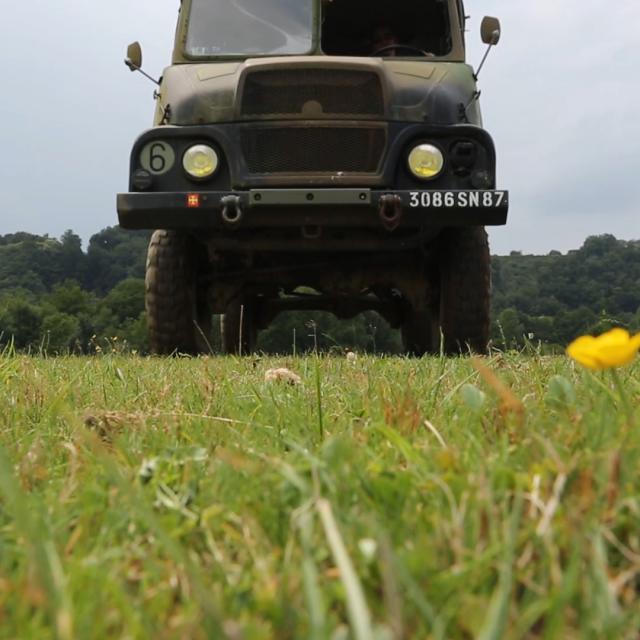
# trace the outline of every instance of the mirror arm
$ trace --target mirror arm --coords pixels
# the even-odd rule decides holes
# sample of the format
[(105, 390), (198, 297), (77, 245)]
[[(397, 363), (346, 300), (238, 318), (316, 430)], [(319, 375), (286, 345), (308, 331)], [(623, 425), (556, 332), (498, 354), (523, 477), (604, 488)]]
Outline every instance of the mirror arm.
[(489, 44), (489, 45), (479, 66), (477, 70), (474, 74), (474, 80), (477, 82), (481, 71), (483, 67), (494, 44)]
[(137, 71), (147, 78), (151, 81), (158, 86), (160, 86), (160, 81), (152, 77), (139, 67), (133, 63), (133, 62), (129, 57), (124, 60), (125, 65), (133, 72)]

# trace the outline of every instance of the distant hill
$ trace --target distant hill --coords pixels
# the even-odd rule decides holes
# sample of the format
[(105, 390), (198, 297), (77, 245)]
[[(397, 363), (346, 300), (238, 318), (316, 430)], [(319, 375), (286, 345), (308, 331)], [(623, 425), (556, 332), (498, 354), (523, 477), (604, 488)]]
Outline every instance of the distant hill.
[[(517, 253), (493, 259), (493, 296), (494, 324), (499, 322), (509, 341), (521, 344), (523, 335), (533, 334), (535, 340), (563, 345), (580, 333), (596, 333), (613, 325), (621, 325), (633, 330), (640, 330), (640, 241), (621, 241), (610, 235), (588, 237), (580, 249), (564, 255), (554, 252), (545, 256), (522, 255)], [(498, 338), (499, 327), (494, 326), (494, 338)]]

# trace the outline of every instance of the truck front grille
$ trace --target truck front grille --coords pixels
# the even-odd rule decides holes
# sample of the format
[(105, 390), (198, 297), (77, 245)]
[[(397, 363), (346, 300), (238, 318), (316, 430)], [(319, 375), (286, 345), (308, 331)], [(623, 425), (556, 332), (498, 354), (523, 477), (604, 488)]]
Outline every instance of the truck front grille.
[(375, 117), (381, 118), (384, 114), (384, 103), (382, 86), (380, 78), (376, 73), (368, 71), (337, 69), (299, 68), (255, 71), (248, 74), (245, 79), (241, 104), (241, 115), (246, 118), (257, 117), (270, 117), (279, 118), (299, 115), (312, 118), (344, 116)]
[(248, 172), (256, 175), (272, 174), (327, 173), (378, 173), (386, 145), (386, 126), (312, 126), (293, 123), (279, 123), (279, 127), (258, 127), (254, 126), (243, 128), (240, 133), (241, 146)]

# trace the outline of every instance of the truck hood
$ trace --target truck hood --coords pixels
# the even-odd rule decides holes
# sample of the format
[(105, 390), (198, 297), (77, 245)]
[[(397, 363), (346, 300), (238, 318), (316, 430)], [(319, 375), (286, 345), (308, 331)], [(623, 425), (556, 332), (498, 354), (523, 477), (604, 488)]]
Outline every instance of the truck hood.
[[(168, 123), (178, 126), (261, 120), (371, 119), (410, 122), (424, 122), (443, 125), (464, 122), (481, 125), (479, 106), (473, 100), (476, 84), (471, 67), (463, 63), (409, 60), (398, 58), (364, 58), (309, 56), (305, 57), (265, 58), (236, 62), (172, 65), (164, 71), (155, 123), (162, 122), (166, 107), (170, 106)], [(257, 104), (247, 108), (251, 95)], [(274, 100), (273, 109), (268, 103)], [(364, 91), (372, 92), (370, 97)]]

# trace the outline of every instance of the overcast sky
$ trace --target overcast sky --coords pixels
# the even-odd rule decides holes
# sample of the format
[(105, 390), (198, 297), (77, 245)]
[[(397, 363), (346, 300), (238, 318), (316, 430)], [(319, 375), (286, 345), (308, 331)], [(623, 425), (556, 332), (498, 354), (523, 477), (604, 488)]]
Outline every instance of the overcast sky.
[[(587, 235), (611, 233), (622, 239), (640, 239), (640, 86), (638, 82), (640, 9), (639, 0), (466, 0), (470, 20), (470, 61), (476, 66), (482, 55), (478, 24), (484, 14), (500, 16), (503, 28), (502, 40), (481, 74), (482, 104), (486, 128), (493, 134), (498, 150), (499, 186), (511, 190), (510, 222), (506, 228), (491, 230), (492, 248), (497, 254), (519, 249), (532, 254), (579, 247)], [(33, 0), (6, 5), (0, 28), (0, 57), (4, 69), (0, 100), (0, 234), (21, 230), (58, 236), (70, 227), (86, 239), (102, 228), (116, 224), (115, 194), (127, 188), (129, 150), (135, 137), (152, 122), (154, 85), (127, 70), (122, 62), (127, 43), (141, 40), (147, 72), (158, 76), (170, 58), (178, 0), (111, 0), (101, 3), (73, 0)]]

